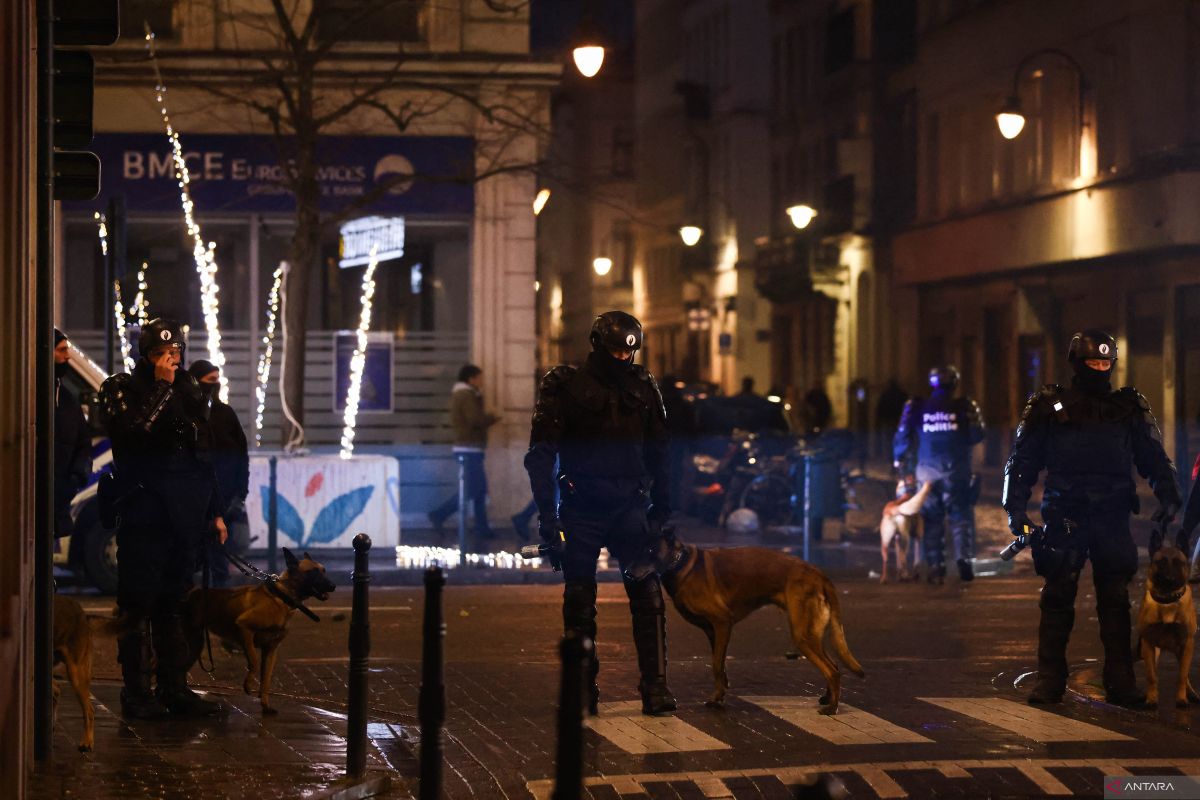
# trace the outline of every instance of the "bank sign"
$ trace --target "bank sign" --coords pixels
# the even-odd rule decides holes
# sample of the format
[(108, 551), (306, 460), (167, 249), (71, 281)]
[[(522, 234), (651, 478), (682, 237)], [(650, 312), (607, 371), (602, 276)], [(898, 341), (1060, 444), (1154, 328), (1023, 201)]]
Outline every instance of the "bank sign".
[[(361, 137), (331, 136), (321, 138), (317, 150), (321, 210), (335, 212), (370, 199), (361, 209), (363, 213), (416, 214), (470, 214), (473, 210), (473, 186), (474, 140), (468, 137)], [(230, 212), (289, 212), (294, 210), (294, 198), (284, 182), (279, 148), (272, 136), (221, 134), (180, 134), (191, 181), (191, 192), (198, 214)], [(66, 204), (75, 208), (102, 209), (111, 197), (123, 194), (130, 211), (165, 211), (180, 208), (180, 195), (168, 139), (164, 134), (125, 134), (97, 133), (90, 148), (101, 158), (101, 191), (93, 202)]]

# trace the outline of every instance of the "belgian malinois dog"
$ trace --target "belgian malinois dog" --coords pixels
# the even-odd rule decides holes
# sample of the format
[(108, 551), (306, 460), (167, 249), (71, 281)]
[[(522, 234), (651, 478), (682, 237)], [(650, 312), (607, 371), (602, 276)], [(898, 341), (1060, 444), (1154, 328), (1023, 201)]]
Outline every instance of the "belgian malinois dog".
[(1189, 679), (1197, 624), (1196, 610), (1188, 582), (1189, 564), (1187, 556), (1178, 547), (1167, 545), (1153, 549), (1147, 574), (1146, 591), (1138, 618), (1138, 631), (1140, 652), (1146, 668), (1147, 680), (1147, 705), (1157, 705), (1159, 698), (1157, 668), (1159, 655), (1164, 650), (1174, 654), (1180, 664), (1175, 696), (1177, 708), (1187, 708), (1190, 701), (1200, 700)]
[[(277, 713), (270, 705), (270, 688), (279, 648), (287, 633), (287, 627), (296, 607), (271, 591), (265, 583), (252, 586), (210, 589), (206, 600), (202, 589), (194, 589), (187, 598), (188, 635), (194, 659), (199, 657), (203, 643), (203, 627), (206, 619), (210, 632), (244, 650), (248, 670), (242, 683), (246, 694), (253, 694), (256, 677), (258, 681), (258, 694), (263, 714)], [(323, 602), (336, 587), (325, 575), (326, 569), (306, 552), (300, 561), (286, 548), (282, 549), (287, 570), (274, 585), (278, 591), (297, 605), (312, 597)]]
[(916, 577), (916, 568), (920, 560), (919, 548), (915, 547), (920, 534), (919, 511), (929, 493), (933, 482), (927, 481), (914, 493), (908, 494), (910, 487), (902, 480), (897, 487), (897, 498), (884, 505), (880, 526), (882, 565), (880, 583), (889, 582), (889, 553), (894, 544), (899, 582), (905, 582)]
[(730, 685), (724, 664), (733, 626), (754, 611), (768, 604), (781, 608), (787, 615), (794, 647), (818, 668), (828, 685), (818, 704), (820, 714), (836, 714), (841, 692), (841, 670), (824, 649), (824, 637), (828, 630), (836, 657), (858, 677), (866, 674), (848, 647), (841, 622), (837, 593), (831, 581), (817, 568), (788, 554), (760, 547), (719, 548), (707, 550), (682, 542), (670, 528), (664, 528), (663, 536), (654, 560), (667, 590), (681, 616), (704, 631), (712, 648), (712, 666), (715, 688), (706, 705), (720, 708)]
[[(81, 753), (91, 751), (94, 746), (94, 712), (90, 692), (90, 682), (92, 671), (93, 635), (116, 636), (120, 631), (120, 621), (115, 617), (111, 619), (87, 616), (78, 600), (55, 594), (53, 614), (54, 663), (63, 665), (67, 679), (76, 695), (84, 716), (84, 731), (78, 747)], [(55, 684), (53, 690), (56, 706), (60, 688)]]

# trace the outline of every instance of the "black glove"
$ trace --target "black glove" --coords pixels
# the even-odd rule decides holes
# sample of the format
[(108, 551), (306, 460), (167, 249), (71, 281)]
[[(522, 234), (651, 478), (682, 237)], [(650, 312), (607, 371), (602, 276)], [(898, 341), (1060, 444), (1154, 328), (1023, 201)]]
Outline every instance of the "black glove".
[(1180, 510), (1180, 504), (1171, 500), (1161, 503), (1160, 507), (1152, 517), (1152, 521), (1159, 525), (1164, 529), (1173, 522)]
[(561, 571), (565, 552), (565, 532), (558, 518), (539, 515), (538, 532), (545, 546), (544, 556), (549, 562), (555, 571)]
[(1009, 527), (1013, 536), (1017, 537), (1032, 533), (1035, 525), (1025, 512), (1009, 512)]

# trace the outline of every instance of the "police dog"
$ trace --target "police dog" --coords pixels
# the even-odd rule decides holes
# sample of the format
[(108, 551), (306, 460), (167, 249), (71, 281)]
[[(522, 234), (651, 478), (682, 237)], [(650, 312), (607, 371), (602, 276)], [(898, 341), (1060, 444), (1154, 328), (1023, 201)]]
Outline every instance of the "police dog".
[[(243, 649), (248, 664), (242, 687), (247, 694), (253, 694), (256, 677), (258, 682), (258, 694), (263, 714), (278, 713), (270, 704), (270, 688), (279, 648), (287, 633), (286, 629), (295, 609), (269, 589), (265, 583), (251, 586), (209, 589), (206, 601), (203, 590), (195, 589), (188, 595), (186, 616), (193, 659), (199, 656), (203, 642), (203, 628), (207, 613), (208, 629), (217, 636)], [(336, 587), (325, 575), (326, 569), (306, 552), (299, 561), (286, 547), (282, 549), (287, 570), (274, 586), (298, 604), (312, 597), (324, 602)]]
[(1146, 591), (1138, 618), (1138, 631), (1140, 652), (1146, 668), (1147, 680), (1147, 705), (1158, 705), (1158, 685), (1157, 666), (1160, 653), (1165, 650), (1175, 654), (1179, 664), (1179, 675), (1175, 694), (1176, 708), (1187, 708), (1190, 701), (1200, 700), (1189, 679), (1197, 622), (1196, 610), (1188, 582), (1189, 572), (1188, 558), (1180, 548), (1168, 545), (1155, 548), (1156, 539), (1152, 545), (1151, 558), (1147, 574)]
[[(114, 636), (120, 632), (120, 621), (115, 618), (110, 619), (88, 616), (79, 602), (71, 598), (55, 594), (53, 616), (53, 653), (54, 663), (63, 665), (66, 677), (78, 699), (84, 718), (84, 730), (78, 748), (81, 753), (91, 751), (94, 746), (94, 712), (90, 692), (90, 682), (92, 670), (93, 636), (98, 635)], [(56, 709), (60, 690), (56, 683), (53, 688)]]
[(894, 543), (899, 582), (905, 582), (915, 578), (915, 572), (920, 560), (919, 550), (916, 546), (920, 531), (918, 514), (932, 486), (932, 481), (925, 481), (917, 491), (911, 492), (911, 485), (902, 479), (897, 483), (896, 498), (884, 505), (880, 526), (882, 567), (879, 583), (888, 583), (889, 553)]
[(820, 570), (796, 557), (761, 547), (720, 548), (707, 550), (680, 541), (671, 528), (665, 528), (654, 559), (664, 585), (682, 617), (704, 631), (712, 646), (713, 693), (705, 705), (716, 708), (722, 706), (729, 684), (724, 664), (733, 626), (754, 611), (766, 605), (775, 605), (787, 613), (793, 646), (820, 670), (828, 686), (818, 705), (820, 714), (836, 714), (842, 689), (840, 668), (824, 649), (824, 637), (828, 630), (835, 655), (855, 674), (863, 678), (866, 674), (847, 646), (840, 617), (838, 596), (832, 583)]

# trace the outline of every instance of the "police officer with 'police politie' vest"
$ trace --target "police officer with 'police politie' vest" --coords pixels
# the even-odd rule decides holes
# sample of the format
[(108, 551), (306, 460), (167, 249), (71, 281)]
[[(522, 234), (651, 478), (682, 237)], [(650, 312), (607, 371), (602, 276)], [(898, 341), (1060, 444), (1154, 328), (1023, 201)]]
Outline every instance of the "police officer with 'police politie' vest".
[(1036, 573), (1045, 579), (1040, 601), (1037, 683), (1027, 699), (1034, 704), (1062, 702), (1067, 680), (1066, 648), (1075, 617), (1074, 606), (1080, 572), (1087, 559), (1091, 558), (1101, 641), (1105, 656), (1103, 683), (1108, 701), (1121, 706), (1138, 706), (1146, 700), (1134, 681), (1128, 584), (1138, 566), (1138, 553), (1130, 531), (1129, 516), (1139, 510), (1132, 470), (1147, 479), (1161, 507), (1153, 518), (1165, 528), (1182, 506), (1175, 467), (1164, 451), (1161, 433), (1145, 398), (1133, 388), (1112, 389), (1111, 378), (1117, 359), (1117, 341), (1101, 330), (1087, 330), (1074, 334), (1067, 357), (1075, 373), (1070, 386), (1048, 385), (1028, 398), (1006, 467), (1002, 502), (1015, 537), (1036, 532), (1026, 507), (1041, 470), (1046, 471), (1041, 513), (1046, 531), (1031, 540)]
[[(663, 400), (653, 376), (633, 359), (643, 343), (642, 326), (635, 317), (620, 311), (608, 311), (595, 319), (590, 336), (592, 350), (582, 367), (557, 366), (542, 379), (532, 421), (530, 447), (524, 460), (539, 513), (539, 530), (549, 562), (564, 573), (563, 617), (565, 633), (596, 639), (597, 558), (604, 546), (620, 563), (631, 610), (643, 713), (653, 715), (674, 712), (677, 702), (667, 687), (665, 609), (659, 577), (650, 564), (649, 551), (660, 538), (662, 526), (669, 516), (668, 434)], [(596, 713), (599, 693), (596, 683), (599, 667), (594, 651), (590, 664), (589, 711)]]
[(959, 372), (954, 366), (935, 367), (929, 374), (930, 398), (913, 398), (905, 405), (894, 441), (895, 467), (905, 476), (915, 475), (917, 481), (934, 483), (921, 510), (924, 526), (922, 541), (923, 555), (928, 567), (928, 580), (932, 583), (943, 583), (946, 571), (944, 561), (945, 518), (949, 517), (960, 577), (964, 581), (973, 581), (974, 533), (974, 518), (971, 464), (971, 448), (984, 439), (985, 427), (977, 404), (969, 398), (955, 396), (959, 382)]

